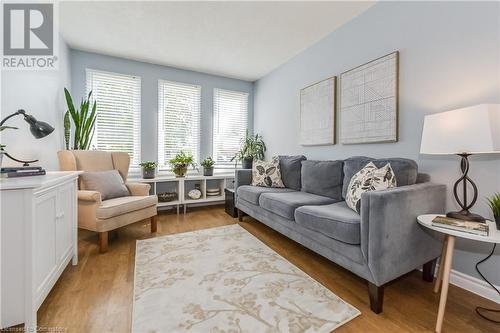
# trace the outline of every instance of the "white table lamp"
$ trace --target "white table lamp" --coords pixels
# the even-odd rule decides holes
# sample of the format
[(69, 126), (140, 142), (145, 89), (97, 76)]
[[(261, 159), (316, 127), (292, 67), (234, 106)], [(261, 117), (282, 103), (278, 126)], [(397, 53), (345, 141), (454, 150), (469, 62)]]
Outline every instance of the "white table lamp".
[[(479, 154), (500, 153), (500, 104), (482, 104), (469, 107), (425, 116), (420, 153), (425, 154), (448, 155), (452, 154), (461, 156), (461, 164), (462, 176), (454, 183), (454, 197), (462, 210), (458, 212), (450, 212), (446, 216), (466, 220), (484, 222), (484, 218), (469, 211), (477, 200), (478, 193), (476, 184), (468, 177), (469, 165), (468, 157), (473, 154)], [(471, 184), (473, 191), (472, 200), (468, 203), (467, 192), (467, 181)], [(458, 194), (458, 187), (462, 182), (462, 199)]]

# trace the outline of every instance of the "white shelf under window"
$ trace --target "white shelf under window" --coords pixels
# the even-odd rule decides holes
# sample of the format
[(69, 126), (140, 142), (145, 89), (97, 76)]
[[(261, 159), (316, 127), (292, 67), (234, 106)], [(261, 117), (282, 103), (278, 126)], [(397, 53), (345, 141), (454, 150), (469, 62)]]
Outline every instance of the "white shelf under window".
[[(218, 203), (222, 203), (225, 199), (224, 192), (224, 188), (232, 188), (234, 180), (234, 173), (233, 173), (217, 174), (212, 176), (194, 175), (189, 175), (185, 177), (176, 177), (172, 175), (160, 175), (152, 179), (136, 178), (129, 178), (127, 182), (134, 182), (147, 183), (151, 185), (150, 195), (157, 195), (164, 192), (173, 192), (177, 193), (177, 199), (169, 202), (158, 202), (157, 209), (168, 207), (176, 207), (179, 214), (180, 207), (183, 206), (185, 214), (188, 205), (198, 205)], [(195, 188), (199, 188), (203, 195), (198, 199), (192, 199), (188, 197), (188, 192)], [(219, 195), (213, 196), (207, 195), (207, 185), (209, 189), (219, 188)]]

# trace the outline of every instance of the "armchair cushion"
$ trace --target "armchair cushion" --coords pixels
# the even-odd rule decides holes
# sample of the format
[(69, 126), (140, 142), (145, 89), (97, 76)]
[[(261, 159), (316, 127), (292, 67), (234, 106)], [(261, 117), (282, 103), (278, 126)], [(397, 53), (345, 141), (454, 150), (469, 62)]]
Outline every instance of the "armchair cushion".
[(106, 200), (119, 197), (128, 196), (130, 195), (129, 191), (125, 185), (121, 176), (117, 170), (108, 170), (106, 171), (86, 172), (81, 175), (80, 174), (82, 190), (89, 190), (96, 191), (101, 193), (102, 200)]
[(97, 219), (106, 219), (134, 211), (143, 209), (152, 206), (156, 206), (158, 201), (156, 196), (153, 195), (149, 196), (128, 196), (116, 198), (111, 199), (102, 201), (102, 204), (97, 208), (96, 215)]

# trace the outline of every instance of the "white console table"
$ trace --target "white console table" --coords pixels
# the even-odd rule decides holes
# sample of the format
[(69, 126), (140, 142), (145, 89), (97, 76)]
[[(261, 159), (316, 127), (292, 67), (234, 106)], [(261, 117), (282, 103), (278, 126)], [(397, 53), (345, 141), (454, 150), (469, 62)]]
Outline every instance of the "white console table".
[(71, 259), (74, 266), (77, 264), (77, 181), (79, 172), (49, 172), (44, 176), (0, 179), (0, 205), (1, 209), (0, 236), (0, 329), (24, 323), (27, 332), (35, 331), (37, 323), (37, 311)]
[[(229, 174), (223, 174), (210, 176), (194, 175), (189, 175), (185, 177), (176, 177), (169, 175), (161, 175), (151, 179), (137, 178), (129, 177), (128, 182), (138, 182), (147, 183), (151, 185), (150, 195), (156, 195), (163, 192), (173, 192), (177, 193), (177, 199), (169, 202), (158, 202), (158, 209), (165, 207), (176, 207), (179, 215), (179, 207), (182, 205), (184, 209), (184, 213), (186, 213), (186, 207), (190, 204), (199, 204), (219, 203), (225, 201), (224, 188), (231, 187), (234, 179), (234, 173)], [(190, 190), (194, 189), (197, 183), (200, 187), (202, 194), (201, 198), (197, 199), (190, 199), (187, 194)], [(218, 196), (207, 196), (206, 190), (210, 188), (217, 188), (221, 191)]]

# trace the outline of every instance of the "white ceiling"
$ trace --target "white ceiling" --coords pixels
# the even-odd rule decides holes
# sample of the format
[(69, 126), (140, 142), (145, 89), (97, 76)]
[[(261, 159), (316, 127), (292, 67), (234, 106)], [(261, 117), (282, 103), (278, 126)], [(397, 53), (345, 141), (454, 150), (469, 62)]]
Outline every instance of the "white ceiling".
[(321, 39), (371, 6), (375, 2), (179, 2), (118, 2), (60, 2), (60, 29), (63, 37), (71, 48), (186, 69), (252, 81), (259, 79), (300, 52)]

